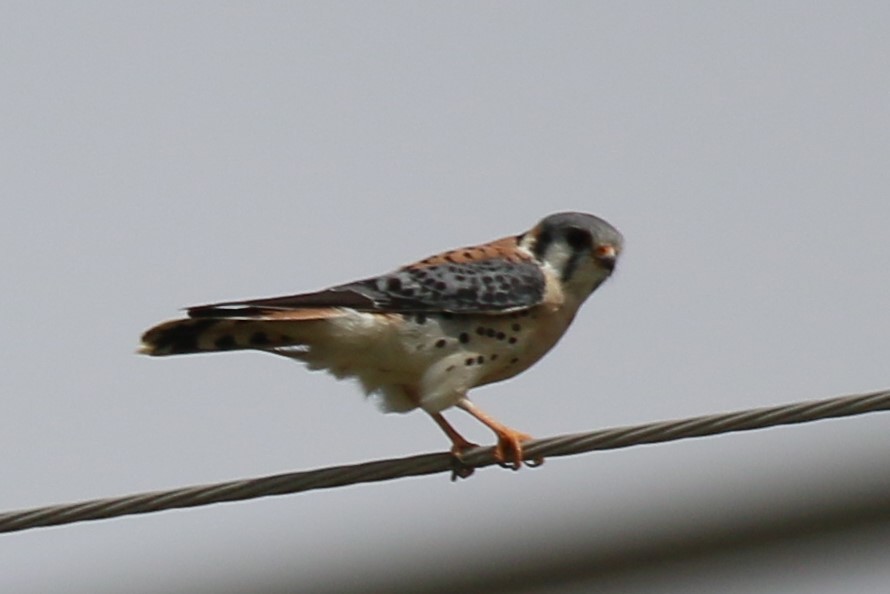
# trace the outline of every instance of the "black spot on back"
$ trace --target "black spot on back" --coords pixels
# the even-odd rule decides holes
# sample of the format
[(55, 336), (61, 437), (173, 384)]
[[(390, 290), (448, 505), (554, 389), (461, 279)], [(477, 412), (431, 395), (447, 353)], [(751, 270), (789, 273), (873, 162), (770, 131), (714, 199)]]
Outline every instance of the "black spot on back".
[(538, 304), (543, 296), (545, 280), (538, 265), (530, 261), (515, 261), (499, 258), (469, 262), (450, 261), (445, 257), (445, 262), (421, 268), (404, 268), (387, 275), (336, 287), (328, 291), (333, 295), (356, 295), (368, 300), (372, 304), (369, 308), (357, 307), (362, 311), (382, 310), (401, 313), (436, 312), (475, 313), (481, 306), (496, 310), (517, 307), (525, 308)]
[(269, 344), (269, 339), (266, 333), (261, 331), (257, 331), (251, 335), (250, 340), (251, 345), (256, 346), (265, 346)]
[(217, 349), (224, 350), (232, 349), (236, 346), (236, 342), (233, 335), (229, 334), (225, 334), (220, 336), (214, 340), (214, 345)]

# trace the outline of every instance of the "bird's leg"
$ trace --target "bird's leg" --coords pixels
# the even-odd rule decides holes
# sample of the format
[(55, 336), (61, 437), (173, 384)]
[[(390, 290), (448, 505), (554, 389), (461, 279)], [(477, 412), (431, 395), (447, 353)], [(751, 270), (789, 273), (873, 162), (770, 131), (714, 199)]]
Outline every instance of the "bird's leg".
[[(457, 431), (444, 417), (440, 412), (427, 412), (436, 423), (446, 434), (452, 442), (451, 452), (455, 457), (459, 459), (462, 453), (479, 445), (467, 440), (461, 435)], [(404, 393), (416, 406), (421, 407), (421, 400), (418, 391), (408, 386), (402, 386)]]
[(468, 450), (480, 446), (467, 440), (455, 430), (453, 426), (445, 419), (441, 413), (428, 413), (432, 418), (446, 434), (452, 442), (451, 452), (454, 460), (452, 471), (452, 480), (469, 477), (474, 471), (473, 467), (464, 464), (461, 457), (464, 452)]
[(476, 444), (467, 440), (455, 430), (451, 424), (443, 417), (441, 413), (429, 413), (433, 419), (446, 434), (452, 442), (451, 453), (458, 457), (466, 451), (479, 446)]
[[(517, 470), (522, 466), (523, 458), (523, 451), (522, 442), (532, 439), (530, 435), (523, 433), (499, 423), (487, 414), (480, 410), (477, 406), (465, 397), (457, 402), (457, 406), (470, 414), (494, 431), (498, 439), (494, 454), (499, 463), (503, 466)], [(543, 463), (543, 458), (536, 458), (529, 466), (537, 466)]]

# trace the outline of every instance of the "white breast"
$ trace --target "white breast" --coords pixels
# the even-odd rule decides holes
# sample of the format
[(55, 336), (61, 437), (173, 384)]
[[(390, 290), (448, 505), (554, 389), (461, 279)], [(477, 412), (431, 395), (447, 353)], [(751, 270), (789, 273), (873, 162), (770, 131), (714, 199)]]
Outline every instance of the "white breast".
[(380, 314), (344, 310), (344, 315), (325, 321), (314, 338), (298, 351), (275, 351), (305, 362), (310, 369), (325, 369), (338, 378), (356, 378), (368, 395), (376, 396), (383, 410), (402, 412), (421, 407), (429, 412), (437, 412), (453, 405), (473, 387), (507, 379), (527, 369), (553, 347), (564, 332), (577, 308), (540, 306), (523, 312), (497, 315), (453, 315), (443, 314), (421, 315)]

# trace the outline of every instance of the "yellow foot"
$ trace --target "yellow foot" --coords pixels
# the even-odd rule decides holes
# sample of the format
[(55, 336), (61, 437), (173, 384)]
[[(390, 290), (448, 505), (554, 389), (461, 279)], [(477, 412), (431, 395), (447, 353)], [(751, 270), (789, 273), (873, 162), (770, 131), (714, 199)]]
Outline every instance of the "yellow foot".
[[(494, 453), (495, 458), (501, 466), (517, 470), (523, 465), (523, 449), (522, 442), (532, 440), (531, 436), (501, 424), (475, 406), (470, 400), (465, 397), (457, 401), (457, 406), (469, 413), (496, 433), (498, 440)], [(538, 466), (544, 463), (543, 458), (539, 457), (525, 463), (529, 466)]]
[(467, 440), (454, 429), (440, 413), (429, 413), (432, 418), (448, 436), (452, 443), (451, 453), (452, 455), (452, 482), (460, 478), (466, 478), (472, 475), (474, 471), (473, 467), (468, 465), (463, 462), (463, 454), (469, 450), (480, 446)]
[[(523, 447), (522, 442), (529, 441), (533, 439), (530, 435), (508, 428), (506, 428), (496, 431), (499, 441), (495, 447), (494, 455), (500, 466), (514, 470), (518, 470), (523, 465)], [(541, 456), (525, 462), (527, 466), (534, 467), (540, 466), (545, 461)]]
[(455, 482), (458, 478), (463, 479), (470, 477), (474, 473), (475, 468), (464, 463), (463, 458), (463, 454), (467, 451), (479, 447), (478, 445), (463, 438), (458, 435), (459, 439), (454, 440), (451, 450), (452, 458), (452, 473), (451, 480)]

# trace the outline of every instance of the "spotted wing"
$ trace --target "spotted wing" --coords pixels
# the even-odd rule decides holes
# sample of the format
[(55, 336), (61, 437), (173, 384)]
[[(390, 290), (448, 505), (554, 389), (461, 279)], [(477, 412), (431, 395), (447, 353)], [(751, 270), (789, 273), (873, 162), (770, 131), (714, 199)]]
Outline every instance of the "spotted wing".
[(274, 298), (215, 304), (190, 308), (188, 312), (191, 317), (249, 317), (262, 316), (279, 311), (343, 307), (368, 312), (419, 313), (423, 312), (476, 313), (505, 313), (529, 308), (540, 303), (544, 298), (546, 279), (539, 266), (529, 257), (512, 252), (500, 245), (507, 239), (487, 245), (448, 252), (400, 269), (388, 274), (334, 287), (317, 292)]

